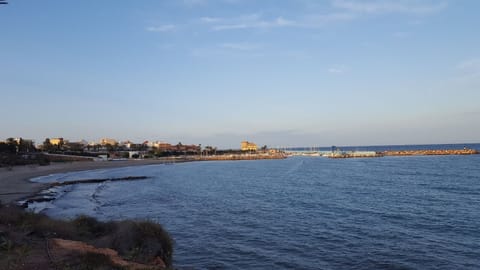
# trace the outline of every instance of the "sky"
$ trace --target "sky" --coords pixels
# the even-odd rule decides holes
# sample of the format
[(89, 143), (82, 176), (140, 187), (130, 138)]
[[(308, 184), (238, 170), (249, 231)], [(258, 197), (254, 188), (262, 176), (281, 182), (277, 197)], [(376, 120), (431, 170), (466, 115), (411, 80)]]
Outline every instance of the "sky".
[(175, 143), (211, 145), (221, 148), (239, 148), (241, 140), (248, 140), (268, 147), (354, 145), (420, 144), (480, 142), (480, 15), (480, 1), (346, 0), (176, 0), (148, 1), (89, 0), (75, 1), (53, 0), (9, 0), (9, 5), (0, 5), (0, 138), (21, 137), (41, 143), (45, 138), (62, 137), (71, 141), (85, 140), (92, 141), (106, 137), (139, 142), (147, 140)]

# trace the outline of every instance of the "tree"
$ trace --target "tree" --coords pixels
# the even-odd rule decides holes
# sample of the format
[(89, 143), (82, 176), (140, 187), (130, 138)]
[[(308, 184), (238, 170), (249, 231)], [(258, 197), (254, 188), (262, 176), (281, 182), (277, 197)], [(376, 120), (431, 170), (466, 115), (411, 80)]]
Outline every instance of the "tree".
[(15, 153), (16, 149), (16, 147), (15, 146), (4, 142), (0, 142), (0, 153)]
[(100, 144), (94, 144), (93, 148), (95, 152), (96, 150), (96, 152), (100, 151), (101, 148), (102, 150), (102, 145)]
[(84, 146), (83, 144), (79, 143), (68, 143), (67, 145), (66, 143), (66, 148), (71, 151), (79, 152), (83, 152)]
[(184, 150), (184, 148), (181, 142), (179, 142), (176, 146), (176, 151), (178, 152), (182, 152), (180, 151)]
[(60, 139), (60, 140), (57, 145), (57, 150), (63, 150), (64, 143), (63, 139)]
[(18, 151), (21, 152), (32, 152), (36, 150), (34, 146), (33, 141), (29, 140), (23, 140), (21, 137), (18, 142)]
[(115, 148), (114, 145), (113, 145), (109, 143), (108, 142), (105, 146), (108, 152), (110, 152), (114, 151)]
[(206, 146), (204, 149), (205, 155), (210, 155), (213, 149), (212, 146)]
[(6, 144), (8, 145), (9, 152), (12, 153), (17, 153), (18, 151), (18, 145), (17, 141), (13, 138), (9, 138), (6, 140)]
[(51, 151), (53, 149), (53, 145), (51, 143), (49, 138), (46, 138), (44, 142), (43, 143), (43, 150), (47, 152)]

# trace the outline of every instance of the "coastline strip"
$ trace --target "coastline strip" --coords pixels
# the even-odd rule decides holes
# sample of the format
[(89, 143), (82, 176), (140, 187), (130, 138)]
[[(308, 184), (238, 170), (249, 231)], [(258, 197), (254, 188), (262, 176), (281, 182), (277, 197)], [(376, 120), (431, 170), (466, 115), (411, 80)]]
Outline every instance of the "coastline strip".
[(10, 169), (0, 168), (0, 201), (4, 204), (13, 203), (30, 197), (48, 188), (50, 184), (46, 183), (31, 182), (30, 179), (53, 174), (84, 171), (91, 170), (113, 168), (162, 164), (166, 164), (164, 160), (130, 160), (126, 161), (106, 161), (102, 162), (86, 161), (63, 163), (53, 163), (47, 166), (15, 166)]
[(128, 177), (108, 178), (88, 179), (80, 180), (76, 180), (61, 182), (56, 182), (50, 183), (49, 187), (47, 188), (54, 187), (63, 186), (79, 184), (94, 183), (100, 183), (110, 181), (127, 181), (140, 180), (147, 179), (150, 177), (144, 176), (126, 176)]
[(108, 178), (88, 179), (67, 181), (63, 182), (56, 182), (48, 183), (42, 191), (35, 193), (21, 201), (20, 202), (21, 206), (28, 209), (29, 204), (43, 202), (48, 202), (57, 199), (57, 194), (53, 193), (45, 194), (44, 192), (49, 189), (53, 188), (79, 184), (87, 184), (108, 182), (113, 181), (111, 182), (124, 181), (131, 181), (148, 179), (150, 177), (144, 176), (126, 176), (128, 177)]

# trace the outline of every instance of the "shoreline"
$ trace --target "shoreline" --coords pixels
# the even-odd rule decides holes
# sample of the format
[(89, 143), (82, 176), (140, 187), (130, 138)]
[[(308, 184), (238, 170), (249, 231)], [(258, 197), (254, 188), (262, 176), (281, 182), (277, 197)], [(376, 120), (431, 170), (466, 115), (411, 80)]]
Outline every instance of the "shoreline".
[(0, 203), (5, 204), (10, 204), (33, 197), (42, 191), (50, 187), (52, 183), (40, 183), (29, 181), (34, 178), (53, 174), (75, 172), (102, 169), (118, 168), (136, 166), (156, 165), (200, 161), (215, 161), (238, 160), (278, 159), (286, 156), (266, 155), (268, 156), (238, 156), (234, 155), (225, 157), (206, 157), (198, 158), (194, 157), (153, 159), (123, 160), (97, 161), (83, 161), (61, 162), (54, 162), (47, 166), (33, 165), (15, 166), (10, 168), (6, 167), (0, 167)]
[[(29, 181), (34, 178), (54, 174), (85, 171), (91, 170), (117, 168), (134, 166), (157, 165), (169, 163), (177, 163), (199, 161), (215, 161), (238, 160), (277, 159), (282, 159), (287, 157), (285, 155), (247, 156), (214, 156), (198, 158), (194, 157), (179, 159), (173, 159), (169, 158), (163, 159), (118, 160), (108, 161), (84, 161), (62, 162), (54, 162), (47, 166), (33, 165), (16, 166), (12, 167), (0, 167), (0, 204), (9, 204), (33, 197), (42, 191), (49, 188), (52, 184), (35, 182)], [(399, 151), (385, 151), (384, 156), (407, 156), (430, 155), (466, 155), (479, 154), (477, 150), (466, 149), (460, 150), (421, 150)]]
[(84, 171), (100, 169), (117, 168), (124, 167), (150, 165), (163, 164), (167, 162), (164, 160), (127, 160), (125, 161), (101, 161), (97, 162), (93, 161), (83, 161), (63, 163), (55, 163), (45, 166), (34, 165), (18, 166), (11, 167), (11, 169), (4, 168), (0, 168), (0, 202), (3, 204), (10, 204), (32, 196), (49, 187), (50, 184), (46, 183), (38, 183), (30, 181), (30, 179), (53, 174)]

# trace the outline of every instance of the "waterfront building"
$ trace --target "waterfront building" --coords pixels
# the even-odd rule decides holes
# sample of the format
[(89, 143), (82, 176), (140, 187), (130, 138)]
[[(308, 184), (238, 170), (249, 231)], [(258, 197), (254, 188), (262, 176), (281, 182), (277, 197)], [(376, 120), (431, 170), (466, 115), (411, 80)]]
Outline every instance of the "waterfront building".
[(132, 149), (139, 149), (141, 145), (142, 144), (137, 144), (132, 142), (128, 140), (127, 141), (121, 142), (120, 141), (119, 146), (125, 149), (131, 150)]
[(62, 138), (51, 138), (50, 140), (50, 144), (53, 145), (63, 145), (64, 143), (64, 139)]
[(85, 147), (86, 147), (88, 143), (82, 140), (82, 141), (75, 142), (71, 142), (67, 140), (65, 140), (64, 148), (67, 150), (74, 151), (83, 151)]
[(158, 143), (157, 143), (155, 147), (160, 151), (173, 151), (177, 150), (176, 147), (168, 143), (164, 142), (160, 142)]
[(242, 141), (241, 144), (241, 150), (244, 151), (257, 151), (257, 145), (254, 143), (246, 141)]
[(100, 144), (103, 145), (108, 145), (106, 144), (115, 145), (117, 144), (117, 142), (115, 139), (107, 138), (103, 138), (100, 140)]

